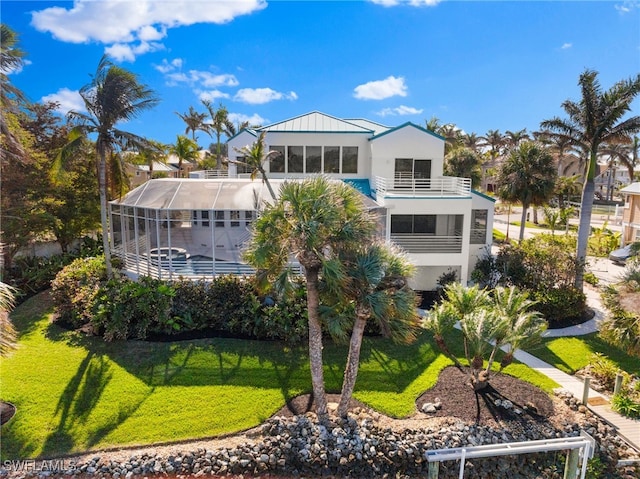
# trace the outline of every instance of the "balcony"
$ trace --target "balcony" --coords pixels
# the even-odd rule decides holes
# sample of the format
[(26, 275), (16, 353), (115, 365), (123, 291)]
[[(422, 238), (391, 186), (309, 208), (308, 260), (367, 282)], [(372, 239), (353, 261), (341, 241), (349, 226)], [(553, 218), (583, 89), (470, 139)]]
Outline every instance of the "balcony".
[(374, 184), (377, 198), (393, 196), (428, 197), (468, 197), (471, 193), (471, 180), (467, 178), (449, 177), (445, 177), (425, 179), (402, 175), (398, 175), (394, 178), (374, 177)]
[(413, 234), (391, 234), (390, 238), (392, 242), (399, 246), (408, 253), (425, 254), (462, 253), (462, 235), (446, 235), (442, 236)]

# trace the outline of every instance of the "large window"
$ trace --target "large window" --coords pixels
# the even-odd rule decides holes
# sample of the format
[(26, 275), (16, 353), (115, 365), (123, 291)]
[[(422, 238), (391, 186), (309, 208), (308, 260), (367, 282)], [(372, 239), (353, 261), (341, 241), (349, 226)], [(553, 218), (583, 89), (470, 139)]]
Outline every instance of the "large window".
[(288, 173), (303, 173), (303, 146), (288, 146), (287, 169)]
[(340, 173), (340, 146), (324, 146), (324, 173)]
[(470, 244), (484, 244), (486, 241), (487, 226), (488, 210), (472, 210), (471, 225), (471, 231)]
[(342, 173), (357, 173), (358, 159), (358, 147), (352, 147), (346, 146), (343, 147), (342, 164)]
[(239, 174), (243, 174), (252, 173), (253, 170), (254, 169), (244, 163), (246, 160), (245, 156), (236, 156), (235, 160), (241, 163), (236, 163), (236, 172)]
[(396, 158), (395, 163), (395, 186), (398, 188), (407, 187), (405, 188), (418, 187), (423, 187), (428, 186), (426, 181), (419, 181), (430, 179), (431, 175), (431, 160), (404, 158)]
[(320, 173), (321, 171), (322, 147), (318, 146), (306, 146), (306, 173)]
[(435, 234), (436, 228), (436, 215), (391, 215), (391, 234)]
[(273, 173), (285, 173), (285, 146), (273, 146), (269, 149), (278, 153), (272, 155), (270, 161), (270, 166), (269, 170)]

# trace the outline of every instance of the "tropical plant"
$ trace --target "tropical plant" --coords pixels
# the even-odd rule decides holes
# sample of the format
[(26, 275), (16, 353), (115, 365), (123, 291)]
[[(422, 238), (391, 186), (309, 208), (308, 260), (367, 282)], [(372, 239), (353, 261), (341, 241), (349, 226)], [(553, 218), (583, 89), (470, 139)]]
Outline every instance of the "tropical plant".
[(555, 231), (561, 222), (560, 209), (550, 207), (546, 205), (543, 209), (546, 224), (551, 230), (554, 236)]
[(220, 104), (217, 110), (214, 107), (211, 102), (207, 100), (203, 100), (202, 103), (208, 110), (211, 120), (211, 124), (209, 124), (209, 132), (215, 132), (216, 136), (216, 169), (222, 169), (221, 145), (220, 140), (222, 134), (226, 131), (229, 122), (228, 117), (228, 111), (224, 105)]
[(464, 147), (459, 147), (452, 150), (445, 156), (444, 173), (449, 176), (466, 178), (470, 178), (472, 188), (476, 188), (480, 185), (482, 173), (481, 170), (481, 156), (472, 150)]
[[(500, 358), (500, 370), (511, 364), (516, 349), (530, 346), (539, 341), (542, 333), (546, 328), (546, 323), (538, 312), (530, 309), (535, 303), (529, 300), (526, 292), (522, 292), (514, 287), (506, 288), (498, 287), (491, 294), (477, 286), (465, 287), (458, 283), (452, 283), (446, 287), (443, 301), (428, 313), (423, 323), (424, 327), (434, 333), (438, 345), (444, 353), (451, 357), (450, 349), (444, 343), (445, 334), (458, 322), (463, 335), (463, 342), (471, 383), (476, 392), (484, 389), (489, 383), (493, 373), (493, 364)], [(457, 367), (462, 367), (459, 361), (455, 360)], [(507, 351), (501, 353), (503, 346)]]
[(408, 287), (408, 279), (414, 268), (404, 255), (394, 247), (383, 242), (360, 243), (353, 251), (341, 251), (340, 259), (346, 265), (347, 283), (345, 290), (348, 301), (341, 300), (341, 314), (349, 318), (354, 318), (337, 415), (346, 417), (356, 382), (358, 372), (361, 346), (367, 322), (371, 320), (375, 321), (384, 335), (397, 342), (408, 343), (415, 339), (419, 323), (416, 307), (417, 299), (416, 293)]
[(3, 282), (0, 282), (0, 356), (5, 356), (16, 347), (17, 333), (9, 317), (9, 312), (14, 308), (15, 300), (16, 290), (9, 285)]
[(506, 148), (510, 151), (519, 147), (521, 143), (525, 141), (530, 140), (529, 134), (527, 132), (526, 128), (521, 130), (513, 131), (507, 130), (504, 135), (504, 139)]
[(25, 98), (23, 93), (9, 81), (8, 74), (21, 68), (24, 64), (24, 58), (25, 54), (17, 45), (18, 41), (17, 36), (14, 31), (5, 24), (3, 22), (0, 26), (0, 105), (4, 113), (0, 117), (0, 132), (7, 139), (2, 144), (2, 157), (9, 155), (13, 157), (15, 155), (21, 156), (23, 152), (19, 140), (14, 135), (6, 119), (6, 113), (10, 112), (14, 114), (18, 112), (17, 103), (25, 103)]
[(522, 215), (520, 229), (519, 240), (523, 241), (526, 222), (526, 212), (530, 205), (540, 205), (546, 202), (552, 195), (556, 177), (556, 173), (551, 155), (541, 145), (531, 142), (524, 142), (510, 153), (507, 159), (503, 164), (498, 175), (499, 180), (498, 195), (501, 199), (509, 202), (518, 201), (522, 202)]
[(149, 177), (153, 179), (154, 169), (154, 162), (166, 163), (167, 159), (166, 154), (168, 146), (158, 141), (149, 140), (149, 145), (142, 147), (138, 153), (136, 160), (138, 164), (146, 164), (149, 168)]
[(199, 159), (198, 150), (198, 146), (194, 141), (183, 135), (178, 135), (175, 144), (169, 146), (169, 153), (175, 155), (178, 159), (178, 173), (180, 177), (183, 177), (183, 171), (182, 166), (184, 161), (191, 162), (195, 162)]
[(503, 134), (498, 130), (488, 130), (483, 139), (483, 145), (489, 148), (488, 152), (492, 161), (499, 157), (502, 153), (502, 151), (506, 144), (505, 138)]
[(640, 74), (627, 80), (619, 81), (607, 91), (603, 92), (597, 77), (597, 71), (586, 70), (580, 75), (579, 83), (582, 98), (578, 101), (567, 100), (561, 105), (569, 118), (563, 119), (556, 117), (542, 122), (541, 126), (549, 135), (566, 139), (572, 146), (580, 151), (587, 166), (581, 200), (577, 247), (577, 260), (582, 266), (578, 268), (575, 280), (576, 288), (583, 290), (583, 277), (592, 212), (595, 189), (595, 178), (597, 171), (597, 160), (603, 144), (631, 143), (633, 135), (640, 132), (640, 116), (624, 118), (631, 109), (631, 104), (640, 91)]
[(237, 152), (243, 155), (243, 160), (229, 160), (230, 162), (246, 166), (252, 169), (250, 178), (253, 181), (259, 173), (267, 187), (267, 188), (273, 200), (277, 199), (275, 193), (268, 179), (264, 166), (269, 160), (271, 156), (279, 154), (277, 151), (270, 151), (266, 152), (265, 137), (265, 132), (263, 131), (252, 145), (248, 145), (241, 148), (236, 148)]
[(107, 214), (108, 209), (107, 198), (107, 162), (114, 153), (124, 149), (148, 146), (148, 141), (139, 136), (117, 128), (118, 122), (127, 122), (158, 103), (153, 91), (140, 83), (136, 75), (112, 63), (107, 56), (103, 56), (99, 63), (95, 74), (91, 82), (81, 88), (79, 92), (88, 113), (70, 111), (68, 117), (77, 124), (69, 133), (69, 143), (62, 149), (55, 162), (53, 171), (60, 170), (74, 151), (89, 134), (96, 134), (95, 145), (97, 156), (98, 183), (100, 198), (102, 233), (107, 275), (111, 276), (112, 269)]
[(339, 251), (353, 248), (371, 238), (376, 226), (374, 218), (365, 211), (358, 192), (344, 183), (332, 181), (322, 175), (297, 182), (286, 181), (281, 187), (278, 199), (266, 207), (254, 224), (253, 234), (245, 255), (246, 261), (257, 269), (257, 275), (263, 287), (274, 288), (285, 294), (292, 291), (293, 271), (289, 265), (292, 258), (296, 259), (303, 268), (307, 291), (307, 303), (309, 330), (309, 353), (312, 384), (317, 414), (321, 417), (327, 416), (327, 403), (324, 384), (322, 352), (323, 344), (320, 317), (320, 281), (325, 294), (332, 298), (341, 297), (349, 280), (345, 267), (339, 256)]
[(196, 131), (200, 130), (201, 131), (208, 132), (208, 125), (206, 124), (207, 114), (197, 112), (193, 106), (190, 106), (188, 112), (183, 114), (175, 112), (186, 124), (186, 126), (184, 134), (187, 136), (190, 130), (192, 133), (192, 139), (194, 143), (197, 143)]

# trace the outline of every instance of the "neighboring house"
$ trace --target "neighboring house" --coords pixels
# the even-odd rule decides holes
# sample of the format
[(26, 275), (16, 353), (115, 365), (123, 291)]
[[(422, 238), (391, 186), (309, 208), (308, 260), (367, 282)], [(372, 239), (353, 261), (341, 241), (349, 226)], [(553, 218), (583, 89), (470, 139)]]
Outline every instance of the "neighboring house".
[[(142, 165), (127, 163), (125, 166), (126, 173), (130, 179), (130, 184), (132, 188), (139, 186), (149, 180), (151, 176), (149, 165), (146, 164)], [(164, 163), (155, 161), (153, 164), (153, 173), (161, 173), (167, 177), (177, 177), (177, 170), (178, 169)]]
[[(457, 278), (466, 284), (478, 258), (492, 243), (494, 200), (471, 189), (469, 178), (443, 177), (445, 139), (413, 123), (389, 127), (364, 119), (340, 119), (318, 112), (308, 114), (256, 129), (244, 130), (227, 141), (230, 160), (241, 159), (236, 149), (255, 142), (259, 133), (264, 131), (268, 151), (275, 151), (265, 168), (276, 192), (283, 179), (295, 180), (319, 173), (349, 183), (361, 192), (368, 208), (375, 210), (381, 217), (380, 235), (404, 249), (417, 269), (411, 286), (417, 290), (435, 290), (439, 277), (450, 271), (455, 271)], [(229, 178), (174, 180), (153, 180), (111, 205), (115, 247), (140, 274), (164, 275), (168, 261), (174, 269), (174, 257), (185, 272), (201, 273), (204, 269), (193, 268), (193, 258), (205, 261), (207, 272), (215, 274), (229, 270), (248, 271), (239, 259), (242, 247), (249, 234), (248, 227), (264, 201), (270, 199), (260, 178), (252, 182), (247, 179), (249, 172), (230, 161)]]
[(622, 230), (621, 241), (623, 245), (640, 240), (640, 182), (635, 182), (620, 190), (620, 192), (624, 197), (625, 201), (622, 220)]

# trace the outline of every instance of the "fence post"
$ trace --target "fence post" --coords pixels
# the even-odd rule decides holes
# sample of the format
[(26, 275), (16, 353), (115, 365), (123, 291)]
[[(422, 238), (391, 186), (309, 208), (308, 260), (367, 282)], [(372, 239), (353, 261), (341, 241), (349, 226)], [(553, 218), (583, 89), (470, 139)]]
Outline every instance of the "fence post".
[(430, 462), (428, 466), (428, 479), (437, 479), (439, 474), (439, 462)]
[(587, 375), (584, 379), (584, 386), (583, 390), (582, 403), (586, 406), (588, 403), (588, 399), (590, 384), (590, 379), (592, 379), (588, 376)]
[(622, 374), (618, 373), (616, 376), (614, 388), (614, 395), (618, 394), (620, 391), (622, 386), (623, 376)]
[(568, 452), (563, 478), (564, 479), (577, 479), (579, 473), (578, 469), (579, 457), (580, 449), (573, 449)]

